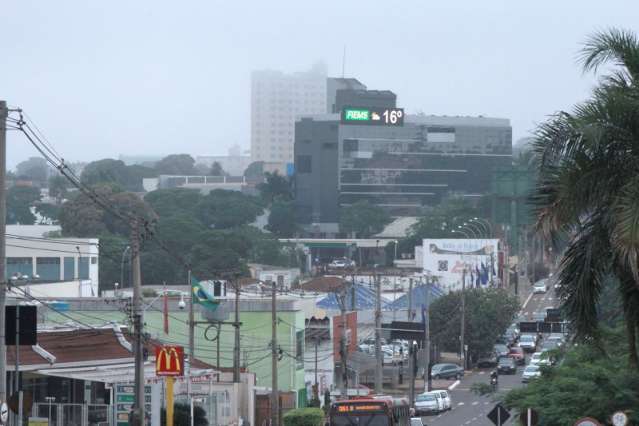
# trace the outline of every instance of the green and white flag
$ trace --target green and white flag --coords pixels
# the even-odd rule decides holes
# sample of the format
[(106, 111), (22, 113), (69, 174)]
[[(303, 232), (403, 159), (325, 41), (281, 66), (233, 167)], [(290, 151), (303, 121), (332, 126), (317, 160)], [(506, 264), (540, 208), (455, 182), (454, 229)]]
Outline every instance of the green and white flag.
[(191, 286), (193, 301), (194, 304), (198, 304), (206, 308), (211, 310), (215, 310), (218, 308), (220, 301), (215, 299), (204, 289), (199, 281), (193, 277), (191, 277)]

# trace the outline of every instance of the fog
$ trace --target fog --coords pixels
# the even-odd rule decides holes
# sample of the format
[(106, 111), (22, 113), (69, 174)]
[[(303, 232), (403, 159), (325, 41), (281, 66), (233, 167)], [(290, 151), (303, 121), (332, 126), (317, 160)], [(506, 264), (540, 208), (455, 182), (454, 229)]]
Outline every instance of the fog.
[[(258, 69), (274, 69), (290, 72), (307, 70), (317, 60), (325, 61), (331, 76), (342, 76), (342, 50), (346, 47), (345, 76), (357, 78), (372, 89), (389, 89), (398, 94), (398, 105), (410, 112), (444, 115), (482, 115), (511, 118), (514, 140), (529, 135), (530, 130), (550, 113), (567, 107), (584, 98), (593, 83), (593, 76), (582, 74), (575, 60), (580, 45), (591, 32), (613, 26), (637, 30), (639, 3), (632, 1), (445, 1), (234, 1), (50, 1), (22, 0), (4, 3), (0, 13), (0, 98), (27, 111), (64, 158), (71, 160), (89, 160), (126, 154), (225, 154), (230, 145), (239, 144), (247, 150), (250, 144), (250, 71)], [(9, 132), (9, 166), (36, 153), (17, 132)]]

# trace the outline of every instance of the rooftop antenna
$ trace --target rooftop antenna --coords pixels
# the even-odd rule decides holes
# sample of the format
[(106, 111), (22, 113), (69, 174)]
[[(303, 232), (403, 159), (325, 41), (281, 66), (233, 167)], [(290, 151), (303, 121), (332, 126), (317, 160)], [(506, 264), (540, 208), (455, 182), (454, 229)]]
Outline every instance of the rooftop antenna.
[(342, 78), (346, 77), (345, 76), (345, 68), (346, 50), (346, 45), (344, 45), (343, 50), (342, 67)]

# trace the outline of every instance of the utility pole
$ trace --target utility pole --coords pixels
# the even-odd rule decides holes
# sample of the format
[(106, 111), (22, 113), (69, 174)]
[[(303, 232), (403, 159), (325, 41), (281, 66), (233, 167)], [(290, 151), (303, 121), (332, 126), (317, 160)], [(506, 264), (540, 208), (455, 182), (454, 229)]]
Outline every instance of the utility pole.
[(134, 391), (135, 397), (134, 421), (131, 426), (141, 426), (144, 424), (145, 398), (144, 367), (142, 333), (143, 319), (141, 281), (140, 258), (140, 226), (139, 219), (135, 218), (132, 225), (131, 240), (132, 269), (133, 287), (134, 342), (135, 372), (135, 387)]
[(315, 358), (314, 379), (314, 383), (313, 396), (314, 400), (319, 401), (319, 397), (318, 376), (318, 347), (319, 337), (316, 336), (314, 340), (315, 342)]
[(465, 343), (464, 339), (465, 333), (465, 293), (466, 285), (465, 287), (466, 273), (466, 267), (464, 266), (462, 277), (461, 307), (461, 319), (460, 342), (460, 357), (463, 370), (466, 368), (465, 351)]
[(409, 349), (409, 375), (410, 373), (409, 391), (410, 407), (414, 407), (415, 395), (415, 369), (416, 371), (415, 364), (415, 354), (417, 350), (413, 341), (411, 339)]
[(340, 353), (342, 368), (342, 374), (341, 389), (340, 391), (342, 398), (347, 398), (348, 384), (347, 362), (348, 354), (346, 335), (348, 326), (346, 316), (346, 291), (345, 285), (343, 282), (343, 286), (338, 297), (340, 302), (340, 306), (342, 323), (342, 329), (340, 337)]
[(431, 363), (430, 354), (431, 350), (430, 335), (430, 287), (431, 284), (428, 275), (426, 278), (426, 286), (425, 305), (426, 311), (424, 317), (424, 391), (427, 392), (431, 390), (430, 363)]
[(382, 318), (381, 307), (381, 284), (378, 273), (375, 273), (376, 297), (375, 326), (375, 350), (376, 358), (375, 381), (375, 394), (381, 394), (383, 385), (382, 381), (383, 379), (383, 361), (381, 349), (381, 322)]
[(233, 383), (240, 383), (240, 335), (239, 312), (239, 298), (240, 294), (239, 287), (239, 283), (236, 279), (235, 284), (235, 309), (234, 330), (234, 334), (235, 340), (234, 345), (233, 368)]
[(278, 377), (278, 365), (277, 330), (276, 298), (276, 283), (274, 280), (272, 283), (272, 340), (271, 344), (272, 348), (272, 391), (271, 395), (272, 399), (271, 404), (271, 426), (279, 426), (279, 400)]
[(408, 305), (407, 318), (408, 321), (412, 321), (412, 305), (413, 307), (412, 299), (413, 283), (413, 279), (411, 276), (409, 279)]
[(192, 278), (191, 269), (189, 268), (187, 272), (187, 285), (189, 289), (190, 296), (189, 301), (189, 318), (188, 322), (189, 328), (188, 340), (189, 348), (189, 359), (187, 375), (187, 397), (190, 402), (192, 397), (191, 392), (191, 370), (195, 357), (195, 328), (194, 299), (192, 285)]
[(6, 121), (8, 114), (6, 101), (0, 101), (0, 234), (0, 332), (0, 402), (7, 402), (6, 383), (7, 383), (6, 364), (5, 325), (5, 315), (7, 284), (5, 276), (5, 265), (6, 261), (5, 257), (6, 212), (6, 192), (5, 188), (6, 160)]

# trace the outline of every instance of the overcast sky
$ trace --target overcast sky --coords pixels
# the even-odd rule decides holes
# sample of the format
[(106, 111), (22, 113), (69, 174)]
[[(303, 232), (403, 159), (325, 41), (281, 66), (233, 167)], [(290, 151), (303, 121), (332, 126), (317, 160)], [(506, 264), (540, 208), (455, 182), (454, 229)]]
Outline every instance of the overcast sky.
[[(398, 94), (398, 104), (411, 112), (448, 115), (481, 115), (511, 118), (514, 140), (528, 135), (532, 128), (552, 112), (569, 107), (586, 96), (595, 79), (582, 74), (574, 58), (588, 33), (613, 26), (637, 30), (639, 2), (630, 0), (442, 1), (321, 0), (185, 1), (144, 0), (72, 1), (21, 0), (3, 3), (0, 13), (0, 98), (27, 111), (62, 156), (70, 160), (89, 160), (126, 154), (224, 154), (233, 143), (249, 148), (250, 112), (250, 72), (256, 69), (305, 70), (318, 60), (326, 62), (330, 75), (341, 76), (342, 48), (347, 50), (346, 75), (358, 78), (371, 89), (389, 89)], [(9, 166), (35, 153), (15, 131), (9, 135)]]

